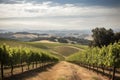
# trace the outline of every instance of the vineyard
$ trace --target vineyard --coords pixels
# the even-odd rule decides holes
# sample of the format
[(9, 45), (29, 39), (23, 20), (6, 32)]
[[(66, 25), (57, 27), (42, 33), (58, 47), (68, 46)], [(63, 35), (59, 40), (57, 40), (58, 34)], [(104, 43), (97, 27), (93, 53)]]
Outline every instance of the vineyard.
[[(58, 73), (63, 74), (63, 76), (70, 76), (63, 79), (64, 80), (81, 80), (80, 76), (84, 76), (85, 75), (81, 74), (81, 70), (88, 75), (90, 75), (88, 73), (94, 74), (88, 77), (91, 79), (85, 79), (88, 80), (107, 80), (109, 79), (99, 78), (100, 76), (96, 75), (95, 72), (97, 72), (98, 74), (101, 73), (103, 77), (104, 76), (108, 76), (106, 77), (112, 80), (119, 80), (120, 78), (120, 42), (108, 45), (109, 46), (103, 46), (102, 48), (96, 47), (90, 47), (83, 45), (72, 44), (58, 43), (49, 43), (31, 42), (23, 42), (12, 40), (7, 40), (1, 39), (0, 44), (0, 70), (0, 79), (4, 80), (8, 80), (8, 79), (12, 80), (14, 78), (18, 80), (18, 76), (17, 78), (13, 77), (20, 74), (24, 74), (26, 71), (31, 77), (30, 71), (39, 69), (41, 70), (47, 68), (47, 67), (52, 65), (57, 64), (55, 68), (53, 65), (53, 70), (47, 74), (45, 73), (44, 72), (42, 77), (46, 75), (46, 76), (51, 74), (53, 76), (57, 67), (57, 70), (61, 70), (63, 71)], [(61, 76), (58, 74), (55, 75), (58, 76), (59, 76), (58, 79), (62, 80)], [(87, 69), (90, 71), (86, 73), (86, 69)], [(52, 80), (57, 80), (57, 78), (56, 79), (55, 79), (51, 77)], [(40, 76), (43, 74), (39, 72)], [(44, 80), (50, 80), (48, 79), (41, 79)], [(90, 72), (91, 70), (94, 71), (94, 72)], [(87, 76), (83, 77), (86, 78), (87, 78)], [(36, 80), (39, 79), (38, 77)], [(72, 73), (71, 71), (72, 69)]]
[[(120, 75), (118, 75), (119, 71), (116, 70), (120, 68), (120, 42), (118, 43), (111, 44), (106, 47), (107, 46), (103, 46), (102, 48), (95, 47), (89, 48), (81, 52), (76, 53), (68, 57), (67, 60), (68, 61), (72, 62), (85, 67), (89, 69), (92, 69), (97, 71), (98, 72), (102, 70), (103, 75), (108, 74), (108, 75), (111, 80), (112, 77), (112, 80), (116, 80), (115, 77), (115, 76), (117, 77), (119, 76), (120, 78)], [(106, 74), (105, 72), (106, 70)], [(112, 71), (112, 75), (111, 73)]]
[(38, 65), (42, 67), (46, 66), (47, 65), (53, 64), (54, 63), (59, 61), (57, 60), (59, 60), (57, 56), (55, 56), (52, 54), (46, 51), (44, 51), (40, 49), (35, 48), (31, 47), (33, 48), (25, 47), (24, 45), (24, 48), (22, 44), (22, 46), (14, 47), (12, 45), (12, 47), (8, 45), (4, 44), (0, 45), (0, 62), (1, 68), (1, 72), (0, 76), (1, 74), (1, 79), (5, 79), (3, 78), (7, 75), (3, 73), (7, 72), (6, 71), (10, 70), (9, 73), (11, 73), (12, 76), (14, 73), (14, 68), (21, 68), (21, 72), (24, 72), (24, 68), (26, 65), (28, 70), (29, 70), (31, 65), (34, 70), (35, 66), (35, 64), (37, 69)]

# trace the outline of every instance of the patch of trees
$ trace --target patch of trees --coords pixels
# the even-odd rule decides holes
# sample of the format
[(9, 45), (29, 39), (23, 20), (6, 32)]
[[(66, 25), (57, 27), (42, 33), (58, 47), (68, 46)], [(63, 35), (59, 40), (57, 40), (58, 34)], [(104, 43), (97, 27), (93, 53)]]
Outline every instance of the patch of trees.
[(68, 43), (68, 41), (66, 39), (62, 38), (58, 38), (58, 40), (57, 38), (58, 42), (63, 43)]
[(56, 37), (38, 37), (40, 38), (36, 38), (30, 41), (38, 41), (43, 40), (47, 40), (55, 42), (66, 43), (72, 43), (72, 44), (76, 43), (86, 45), (90, 44), (90, 41), (85, 39), (78, 38), (74, 37), (58, 37), (60, 38)]
[(71, 43), (77, 43), (81, 44), (86, 45), (90, 44), (91, 41), (86, 39), (73, 37), (65, 37), (63, 38), (71, 41), (73, 42)]
[(57, 37), (56, 39), (56, 37), (37, 37), (39, 38), (35, 38), (29, 41), (34, 41), (47, 40), (56, 42)]
[(98, 28), (96, 28), (92, 30), (93, 33), (92, 38), (93, 36), (93, 41), (91, 45), (94, 46), (96, 46), (101, 47), (105, 45), (106, 46), (110, 44), (111, 43), (118, 42), (120, 39), (120, 32), (114, 33), (112, 29)]
[(51, 37), (38, 37), (40, 38), (36, 38), (30, 41), (38, 41), (43, 40), (47, 40), (55, 42), (65, 43), (69, 43), (68, 42), (67, 40), (63, 38)]

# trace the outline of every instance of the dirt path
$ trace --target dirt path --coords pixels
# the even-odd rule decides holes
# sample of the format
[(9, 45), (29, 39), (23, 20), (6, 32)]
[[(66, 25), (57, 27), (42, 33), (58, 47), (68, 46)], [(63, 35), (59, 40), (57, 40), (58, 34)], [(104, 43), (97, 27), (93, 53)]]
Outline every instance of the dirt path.
[(37, 72), (38, 73), (35, 72), (24, 74), (24, 76), (30, 75), (29, 76), (31, 77), (23, 78), (21, 79), (24, 80), (108, 80), (107, 78), (100, 75), (98, 75), (92, 71), (87, 70), (87, 69), (74, 64), (63, 61), (59, 63), (50, 68), (49, 67), (46, 71), (40, 72), (39, 73)]
[(78, 66), (74, 64), (63, 61), (57, 64), (51, 68), (49, 68), (45, 71), (39, 73), (34, 76), (33, 77), (34, 73), (31, 74), (31, 77), (26, 77), (28, 78), (22, 80), (109, 80), (107, 78), (100, 76), (102, 75), (97, 75), (97, 74), (82, 67)]

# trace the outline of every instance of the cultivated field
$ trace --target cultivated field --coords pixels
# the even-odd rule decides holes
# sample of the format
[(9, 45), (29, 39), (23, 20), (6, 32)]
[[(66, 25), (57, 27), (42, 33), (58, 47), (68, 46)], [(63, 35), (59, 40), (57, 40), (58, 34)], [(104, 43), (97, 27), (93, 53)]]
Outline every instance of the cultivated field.
[[(37, 51), (39, 52), (40, 50), (40, 55), (45, 53), (46, 54), (47, 52), (47, 55), (45, 56), (53, 55), (60, 59), (56, 62), (52, 61), (48, 61), (50, 60), (46, 57), (42, 58), (42, 57), (37, 61), (30, 62), (29, 66), (28, 68), (28, 64), (25, 60), (21, 65), (20, 63), (13, 65), (14, 69), (12, 75), (11, 72), (11, 66), (7, 65), (4, 65), (3, 69), (4, 73), (4, 79), (2, 80), (109, 80), (109, 75), (103, 75), (102, 72), (103, 71), (102, 68), (98, 68), (99, 72), (97, 71), (96, 73), (97, 68), (94, 66), (90, 66), (92, 67), (86, 66), (88, 65), (82, 66), (85, 64), (80, 64), (80, 59), (81, 61), (83, 57), (81, 56), (84, 56), (83, 51), (84, 53), (87, 49), (89, 47), (84, 45), (72, 44), (60, 43), (45, 41), (46, 42), (41, 41), (33, 42), (23, 42), (12, 40), (1, 39), (0, 41), (0, 45), (4, 45), (5, 44), (12, 48), (17, 47), (17, 48), (19, 47), (23, 48), (25, 47), (36, 52)], [(120, 75), (119, 71), (120, 72), (118, 68), (117, 71), (116, 76), (119, 77), (115, 80), (119, 80)], [(109, 74), (109, 70), (105, 69), (106, 74)], [(50, 58), (51, 60), (53, 59), (51, 58)], [(84, 59), (83, 63), (85, 61)], [(45, 60), (48, 59), (47, 61)], [(34, 60), (36, 60), (35, 58)], [(1, 72), (0, 74), (1, 76)], [(93, 68), (94, 67), (96, 68)]]

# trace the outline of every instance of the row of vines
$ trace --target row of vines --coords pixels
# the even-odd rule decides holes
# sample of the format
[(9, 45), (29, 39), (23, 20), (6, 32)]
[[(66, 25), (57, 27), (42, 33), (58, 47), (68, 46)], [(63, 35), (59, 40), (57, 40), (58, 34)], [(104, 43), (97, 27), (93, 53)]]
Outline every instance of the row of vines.
[(34, 65), (35, 63), (37, 67), (37, 64), (44, 63), (43, 65), (46, 64), (50, 64), (58, 61), (58, 58), (55, 56), (46, 52), (39, 50), (31, 48), (25, 47), (11, 47), (5, 44), (1, 45), (0, 45), (0, 62), (1, 68), (0, 66), (1, 71), (0, 76), (1, 74), (1, 79), (3, 80), (4, 78), (4, 71), (5, 67), (6, 67), (10, 68), (11, 72), (11, 75), (13, 75), (13, 70), (15, 66), (17, 66), (21, 67), (22, 73), (23, 71), (23, 64), (26, 64), (28, 68), (29, 71), (29, 67), (32, 63), (34, 67)]
[(75, 63), (75, 62), (81, 65), (83, 65), (87, 67), (88, 68), (94, 67), (92, 68), (94, 69), (95, 67), (97, 71), (99, 67), (100, 69), (101, 67), (101, 69), (103, 72), (104, 75), (104, 70), (106, 69), (111, 72), (109, 72), (110, 74), (108, 75), (110, 75), (112, 71), (112, 77), (110, 77), (110, 79), (115, 80), (115, 75), (117, 67), (118, 68), (120, 68), (120, 42), (117, 43), (111, 44), (107, 46), (103, 46), (102, 48), (95, 47), (91, 47), (83, 51), (72, 55), (67, 58), (67, 60)]

